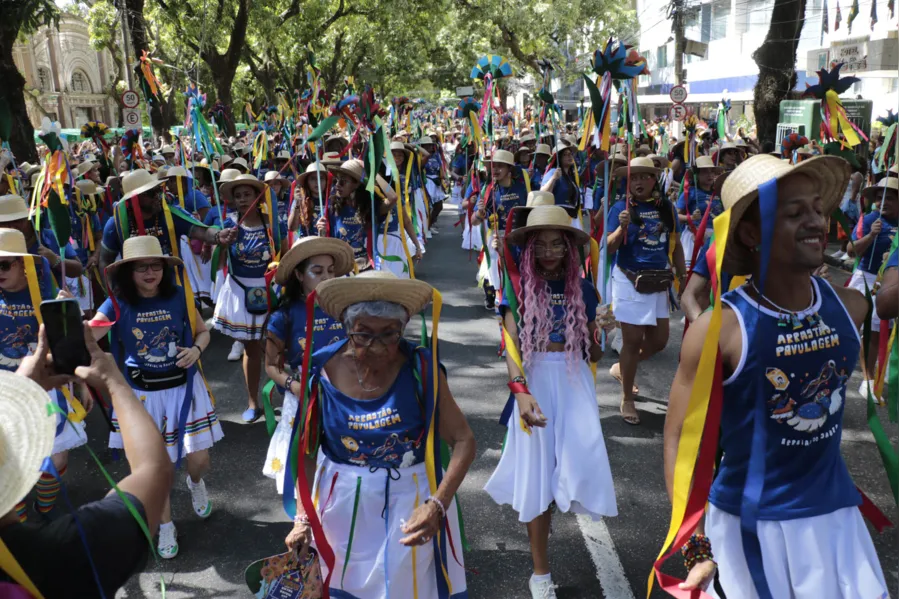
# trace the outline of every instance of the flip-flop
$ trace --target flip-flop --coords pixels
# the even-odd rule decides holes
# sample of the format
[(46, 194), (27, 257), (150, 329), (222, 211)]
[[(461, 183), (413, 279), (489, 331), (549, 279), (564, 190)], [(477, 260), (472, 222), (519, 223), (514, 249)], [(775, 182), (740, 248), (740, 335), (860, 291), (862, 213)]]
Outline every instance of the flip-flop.
[[(609, 370), (609, 374), (616, 380), (620, 383), (622, 383), (622, 378), (620, 374), (620, 365), (619, 370), (617, 376), (613, 371), (614, 367), (620, 363), (615, 363)], [(639, 388), (636, 383), (634, 383), (632, 392), (635, 396), (639, 394)]]
[[(630, 424), (628, 425), (636, 426), (640, 424), (640, 418), (638, 414), (628, 415), (621, 413), (621, 416), (625, 423)], [(634, 405), (634, 409), (636, 413), (636, 408)], [(621, 406), (619, 409), (621, 410)]]
[(249, 408), (242, 413), (242, 418), (245, 423), (252, 423), (259, 419), (261, 415), (262, 411), (257, 408)]

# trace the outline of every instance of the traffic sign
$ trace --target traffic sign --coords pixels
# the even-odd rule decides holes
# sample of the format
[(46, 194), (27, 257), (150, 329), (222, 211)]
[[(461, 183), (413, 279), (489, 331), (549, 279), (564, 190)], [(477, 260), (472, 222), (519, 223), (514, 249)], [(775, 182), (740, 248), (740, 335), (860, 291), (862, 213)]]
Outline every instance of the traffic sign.
[(121, 95), (121, 100), (124, 107), (130, 109), (137, 108), (140, 102), (140, 96), (136, 91), (132, 90), (127, 90)]
[(669, 110), (669, 119), (677, 121), (683, 121), (687, 115), (687, 111), (686, 107), (682, 104), (673, 104)]
[(469, 97), (474, 95), (474, 90), (473, 86), (462, 86), (456, 88), (456, 95), (461, 98)]
[(125, 108), (123, 111), (123, 120), (125, 127), (134, 128), (140, 128), (142, 119), (140, 109), (134, 108)]
[(682, 85), (676, 85), (669, 91), (670, 99), (676, 104), (682, 104), (686, 99), (688, 95), (686, 88)]

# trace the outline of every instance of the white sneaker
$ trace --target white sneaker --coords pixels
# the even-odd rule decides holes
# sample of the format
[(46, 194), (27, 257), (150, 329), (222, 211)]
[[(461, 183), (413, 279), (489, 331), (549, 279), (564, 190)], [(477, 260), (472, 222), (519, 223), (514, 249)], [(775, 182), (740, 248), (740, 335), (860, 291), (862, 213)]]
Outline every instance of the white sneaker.
[(169, 523), (160, 525), (159, 532), (158, 546), (157, 547), (159, 555), (162, 559), (173, 559), (178, 555), (179, 547), (177, 540), (177, 532), (173, 523)]
[(244, 347), (243, 343), (239, 341), (235, 341), (232, 346), (231, 350), (227, 357), (227, 360), (232, 362), (239, 361), (242, 359), (244, 352)]
[(551, 579), (542, 581), (535, 581), (532, 576), (529, 580), (528, 586), (531, 593), (532, 599), (557, 599), (557, 596), (555, 592), (556, 587), (553, 583)]
[(193, 508), (197, 516), (204, 519), (211, 515), (212, 508), (205, 485), (205, 483), (202, 479), (197, 483), (193, 483), (189, 475), (187, 477), (187, 485), (190, 492)]
[(431, 227), (430, 229), (430, 233), (434, 235), (438, 235), (439, 233), (438, 229), (435, 227)]

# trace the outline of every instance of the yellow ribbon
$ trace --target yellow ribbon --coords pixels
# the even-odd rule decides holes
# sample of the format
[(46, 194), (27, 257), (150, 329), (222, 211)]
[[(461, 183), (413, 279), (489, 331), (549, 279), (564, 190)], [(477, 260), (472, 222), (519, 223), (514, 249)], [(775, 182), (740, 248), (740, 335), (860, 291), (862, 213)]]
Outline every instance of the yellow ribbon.
[(44, 597), (21, 567), (4, 542), (0, 538), (0, 568), (5, 572), (18, 584), (24, 588), (30, 595), (36, 599), (44, 599)]
[(837, 92), (833, 90), (828, 90), (825, 95), (825, 99), (830, 115), (830, 128), (832, 135), (836, 138), (840, 130), (845, 137), (846, 142), (850, 147), (854, 147), (861, 143), (852, 125), (846, 117), (844, 108)]
[(585, 121), (584, 128), (582, 133), (582, 137), (578, 147), (578, 151), (584, 151), (586, 148), (588, 136), (589, 136), (594, 128), (593, 120), (594, 120), (592, 109), (588, 111)]

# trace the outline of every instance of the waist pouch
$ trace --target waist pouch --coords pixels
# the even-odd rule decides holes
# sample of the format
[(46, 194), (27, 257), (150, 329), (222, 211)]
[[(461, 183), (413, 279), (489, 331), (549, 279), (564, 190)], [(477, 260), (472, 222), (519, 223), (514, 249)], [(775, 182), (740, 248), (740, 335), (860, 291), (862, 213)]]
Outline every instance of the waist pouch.
[(670, 269), (649, 269), (636, 272), (620, 269), (634, 286), (637, 292), (643, 294), (649, 294), (661, 292), (666, 292), (673, 282), (674, 276)]
[(230, 278), (245, 292), (245, 308), (247, 312), (253, 315), (263, 315), (268, 313), (268, 308), (267, 291), (266, 287), (248, 287), (242, 284), (233, 274)]
[(127, 369), (127, 374), (132, 384), (138, 388), (147, 391), (159, 391), (174, 388), (185, 384), (187, 380), (187, 370), (181, 368), (164, 372), (154, 372), (141, 369), (141, 368), (128, 366)]

